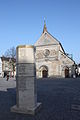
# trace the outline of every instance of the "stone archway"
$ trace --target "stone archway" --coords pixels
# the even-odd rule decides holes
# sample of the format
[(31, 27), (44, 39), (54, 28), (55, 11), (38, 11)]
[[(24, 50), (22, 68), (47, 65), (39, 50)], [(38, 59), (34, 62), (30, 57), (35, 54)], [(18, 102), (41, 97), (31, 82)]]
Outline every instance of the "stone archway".
[(64, 70), (65, 74), (65, 78), (68, 78), (69, 76), (69, 68), (67, 67), (65, 67), (65, 72)]
[(43, 70), (42, 72), (42, 76), (43, 78), (47, 78), (48, 76), (48, 71), (47, 70)]
[(43, 65), (43, 66), (40, 67), (41, 77), (43, 78), (47, 78), (48, 76), (48, 67)]

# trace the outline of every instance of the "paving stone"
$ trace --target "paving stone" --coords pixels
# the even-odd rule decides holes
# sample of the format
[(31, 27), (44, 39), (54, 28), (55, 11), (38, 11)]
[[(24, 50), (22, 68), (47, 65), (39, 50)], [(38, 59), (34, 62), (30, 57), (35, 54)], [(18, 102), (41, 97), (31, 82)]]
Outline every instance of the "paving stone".
[(16, 91), (15, 86), (16, 88), (16, 83), (15, 79), (9, 79), (9, 81), (6, 81), (6, 79), (0, 78), (0, 120), (80, 120), (80, 111), (78, 110), (74, 110), (72, 109), (72, 105), (74, 105), (79, 104), (80, 98), (80, 78), (72, 79), (73, 78), (61, 79), (50, 79), (52, 78), (41, 80), (43, 79), (38, 79), (37, 82), (37, 86), (38, 92), (37, 90), (38, 97), (38, 101), (42, 102), (42, 107), (40, 111), (35, 116), (29, 115), (20, 114), (12, 113), (10, 110), (11, 107), (16, 104)]

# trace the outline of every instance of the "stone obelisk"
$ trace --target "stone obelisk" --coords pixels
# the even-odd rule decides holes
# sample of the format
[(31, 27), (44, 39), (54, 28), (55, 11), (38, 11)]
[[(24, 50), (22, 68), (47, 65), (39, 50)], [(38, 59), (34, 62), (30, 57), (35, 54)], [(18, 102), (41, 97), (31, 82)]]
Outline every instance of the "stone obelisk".
[(20, 113), (31, 114), (35, 114), (38, 109), (40, 108), (41, 104), (42, 103), (37, 103), (37, 93), (36, 78), (36, 70), (35, 63), (34, 50), (34, 46), (26, 45), (20, 45), (22, 46), (18, 46), (16, 52), (17, 56), (16, 61), (16, 105), (11, 108), (11, 111), (14, 112)]

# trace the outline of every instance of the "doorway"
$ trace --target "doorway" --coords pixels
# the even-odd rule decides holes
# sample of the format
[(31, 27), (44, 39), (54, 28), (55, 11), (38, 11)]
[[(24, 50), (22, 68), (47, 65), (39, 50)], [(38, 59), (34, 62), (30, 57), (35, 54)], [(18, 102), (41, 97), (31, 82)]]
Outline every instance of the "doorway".
[(48, 71), (47, 70), (43, 70), (42, 72), (42, 76), (43, 78), (47, 78), (48, 76)]
[(46, 65), (42, 65), (39, 69), (40, 73), (41, 76), (39, 77), (43, 78), (47, 78), (48, 76), (48, 67)]
[(65, 78), (68, 78), (69, 76), (69, 68), (67, 66), (65, 69)]

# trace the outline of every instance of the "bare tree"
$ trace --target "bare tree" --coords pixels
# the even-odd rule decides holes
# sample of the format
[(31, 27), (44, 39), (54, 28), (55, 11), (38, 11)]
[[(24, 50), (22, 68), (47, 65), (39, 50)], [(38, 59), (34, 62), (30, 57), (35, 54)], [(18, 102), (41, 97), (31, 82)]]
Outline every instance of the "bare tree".
[(4, 55), (5, 57), (16, 58), (16, 48), (15, 47), (11, 47), (9, 50), (8, 48)]

